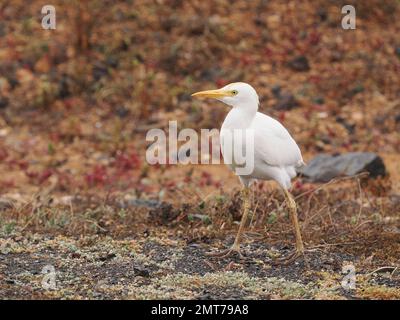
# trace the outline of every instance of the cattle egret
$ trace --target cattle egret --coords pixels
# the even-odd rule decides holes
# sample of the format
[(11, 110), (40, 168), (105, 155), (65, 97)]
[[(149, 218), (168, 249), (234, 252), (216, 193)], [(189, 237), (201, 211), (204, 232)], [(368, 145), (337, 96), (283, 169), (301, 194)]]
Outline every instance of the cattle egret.
[[(229, 84), (220, 89), (203, 91), (192, 94), (193, 97), (214, 98), (232, 107), (222, 124), (220, 136), (221, 144), (221, 150), (224, 151), (223, 141), (227, 141), (225, 135), (230, 131), (251, 129), (253, 133), (254, 145), (253, 169), (250, 174), (242, 175), (238, 174), (240, 180), (243, 185), (243, 213), (239, 229), (232, 247), (222, 252), (209, 254), (213, 256), (224, 257), (236, 252), (241, 256), (240, 249), (240, 240), (247, 218), (250, 206), (249, 191), (250, 184), (255, 180), (273, 180), (277, 182), (284, 193), (289, 210), (295, 234), (296, 242), (295, 251), (286, 258), (280, 260), (286, 263), (304, 255), (304, 248), (299, 225), (295, 200), (289, 191), (291, 184), (291, 179), (296, 176), (296, 167), (304, 165), (300, 149), (285, 127), (278, 121), (258, 111), (259, 103), (259, 98), (254, 88), (246, 83), (239, 82)], [(244, 139), (233, 138), (232, 148), (244, 150)], [(231, 169), (235, 170), (235, 164), (228, 164)], [(223, 151), (224, 162), (227, 163), (225, 156)]]

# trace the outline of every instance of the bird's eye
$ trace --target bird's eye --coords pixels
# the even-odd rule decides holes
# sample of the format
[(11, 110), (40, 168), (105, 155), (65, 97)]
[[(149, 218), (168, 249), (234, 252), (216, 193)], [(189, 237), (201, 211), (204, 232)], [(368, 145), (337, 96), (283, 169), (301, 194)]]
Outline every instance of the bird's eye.
[(236, 90), (232, 90), (232, 95), (234, 96), (238, 94), (238, 91)]

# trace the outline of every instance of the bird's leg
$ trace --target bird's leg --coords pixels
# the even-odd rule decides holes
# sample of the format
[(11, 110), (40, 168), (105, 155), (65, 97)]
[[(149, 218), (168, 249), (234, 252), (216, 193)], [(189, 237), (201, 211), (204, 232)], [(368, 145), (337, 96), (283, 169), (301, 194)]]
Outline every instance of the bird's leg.
[(277, 259), (277, 262), (282, 262), (286, 264), (291, 262), (301, 256), (304, 256), (304, 245), (302, 239), (299, 223), (298, 219), (296, 202), (295, 201), (289, 191), (285, 189), (283, 189), (288, 206), (292, 222), (294, 229), (296, 240), (296, 247), (294, 253), (285, 258), (281, 259)]
[(296, 243), (296, 251), (302, 254), (304, 253), (304, 246), (301, 233), (298, 219), (297, 208), (296, 203), (289, 191), (285, 189), (285, 194), (287, 198), (289, 209), (291, 212), (291, 217), (293, 226), (295, 231)]
[(245, 224), (246, 224), (249, 211), (250, 207), (250, 191), (249, 187), (244, 187), (243, 192), (242, 190), (243, 204), (243, 212), (239, 228), (233, 244), (230, 248), (221, 252), (215, 253), (208, 253), (207, 255), (215, 257), (219, 257), (222, 258), (228, 256), (233, 253), (236, 252), (241, 258), (243, 257), (240, 251), (240, 242), (241, 236), (243, 232)]
[(233, 244), (231, 249), (240, 252), (240, 242), (241, 236), (243, 232), (245, 224), (246, 224), (249, 211), (250, 207), (250, 191), (249, 187), (244, 187), (243, 192), (242, 190), (243, 204), (243, 212), (238, 232), (235, 238), (234, 244)]

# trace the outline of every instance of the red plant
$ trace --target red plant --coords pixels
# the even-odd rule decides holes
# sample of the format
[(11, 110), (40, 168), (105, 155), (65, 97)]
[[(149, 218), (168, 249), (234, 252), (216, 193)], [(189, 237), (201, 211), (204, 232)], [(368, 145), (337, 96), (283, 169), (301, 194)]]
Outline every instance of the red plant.
[(308, 41), (310, 45), (315, 45), (319, 44), (319, 43), (321, 39), (321, 34), (317, 33), (319, 32), (314, 31), (312, 32), (311, 32), (308, 38)]
[(38, 177), (39, 175), (40, 174), (36, 171), (26, 171), (24, 172), (27, 177), (31, 179), (34, 179)]
[(174, 181), (169, 181), (165, 183), (165, 187), (169, 190), (174, 190), (176, 187), (176, 182)]
[(42, 171), (43, 172), (33, 171), (24, 171), (25, 175), (33, 182), (37, 184), (41, 184), (45, 182), (53, 173), (54, 172), (50, 169), (47, 168)]
[(15, 186), (15, 182), (12, 180), (8, 180), (4, 181), (0, 181), (0, 191), (2, 188), (8, 190), (6, 189), (14, 188)]
[(222, 186), (222, 185), (221, 181), (216, 181), (215, 183), (214, 181), (214, 186), (217, 188), (221, 188)]
[(41, 184), (47, 180), (51, 175), (52, 177), (53, 172), (52, 170), (47, 168), (48, 169), (43, 170), (40, 174), (38, 180), (39, 184)]
[(322, 77), (318, 75), (310, 75), (309, 78), (309, 82), (310, 82), (314, 84), (318, 84), (322, 81)]
[(267, 47), (264, 49), (264, 53), (267, 57), (271, 58), (272, 57), (274, 53), (273, 53), (272, 49), (271, 49)]
[(219, 78), (216, 80), (216, 84), (218, 87), (222, 87), (225, 86), (228, 82), (225, 80), (221, 78)]
[(245, 55), (243, 54), (240, 58), (241, 63), (245, 66), (248, 65), (254, 64), (254, 60), (251, 56), (247, 55)]
[(126, 171), (136, 169), (140, 167), (141, 163), (141, 162), (136, 152), (131, 152), (128, 154), (119, 151), (115, 161), (115, 165), (119, 172), (120, 171)]
[(0, 161), (1, 161), (5, 160), (8, 156), (8, 153), (6, 149), (4, 148), (0, 148)]
[(26, 161), (22, 160), (18, 161), (17, 160), (17, 164), (21, 170), (25, 170), (24, 171), (28, 169), (29, 165), (30, 164)]
[(96, 165), (93, 169), (91, 173), (87, 174), (85, 177), (86, 183), (91, 186), (96, 185), (103, 185), (107, 182), (109, 178), (108, 176), (107, 169), (102, 165)]
[(278, 116), (279, 121), (283, 123), (285, 120), (286, 113), (284, 112), (280, 112)]
[(296, 180), (293, 184), (293, 190), (302, 190), (304, 185), (303, 184), (300, 180)]
[(65, 191), (71, 189), (73, 182), (74, 182), (72, 178), (68, 173), (64, 172), (57, 172), (58, 180), (58, 188), (63, 191)]
[(203, 171), (201, 175), (200, 184), (202, 186), (208, 185), (206, 186), (212, 185), (213, 181), (212, 176), (210, 173)]

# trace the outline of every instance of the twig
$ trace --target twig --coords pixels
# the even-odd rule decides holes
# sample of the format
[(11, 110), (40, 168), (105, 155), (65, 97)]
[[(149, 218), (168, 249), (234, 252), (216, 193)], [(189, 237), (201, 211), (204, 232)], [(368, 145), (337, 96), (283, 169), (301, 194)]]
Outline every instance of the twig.
[(362, 225), (373, 222), (372, 220), (368, 220), (366, 221), (365, 221), (355, 227), (354, 230), (355, 230), (359, 229)]
[(333, 179), (328, 182), (323, 184), (315, 189), (307, 191), (295, 197), (295, 201), (296, 200), (308, 194), (317, 192), (318, 191), (326, 187), (327, 186), (340, 181), (349, 180), (356, 178), (359, 178), (363, 176), (369, 175), (369, 173), (367, 172), (362, 172), (362, 173), (352, 176), (342, 177), (338, 177)]
[[(253, 225), (252, 227), (253, 220), (256, 215), (257, 210), (259, 202), (258, 200), (257, 200), (253, 213), (251, 217), (250, 224), (249, 222), (250, 229), (252, 229), (253, 230), (255, 226)], [(253, 194), (253, 200), (254, 198), (254, 192)]]
[(314, 246), (310, 247), (310, 249), (324, 247), (334, 246), (349, 245), (357, 243), (356, 241), (351, 241), (353, 242), (348, 242), (334, 243), (330, 244), (328, 243)]
[[(384, 270), (388, 270), (386, 271), (393, 270), (395, 271), (398, 267), (386, 266), (382, 266), (384, 267), (380, 267), (370, 273), (367, 274), (367, 276), (368, 276), (381, 271)], [(393, 272), (392, 273), (393, 275)]]
[[(363, 195), (361, 187), (360, 180), (361, 179), (357, 178), (358, 187), (359, 191), (360, 201), (360, 205), (358, 214), (357, 219), (357, 225), (359, 224), (360, 218), (362, 213), (363, 201)], [(359, 227), (356, 227), (356, 228), (357, 229)]]

